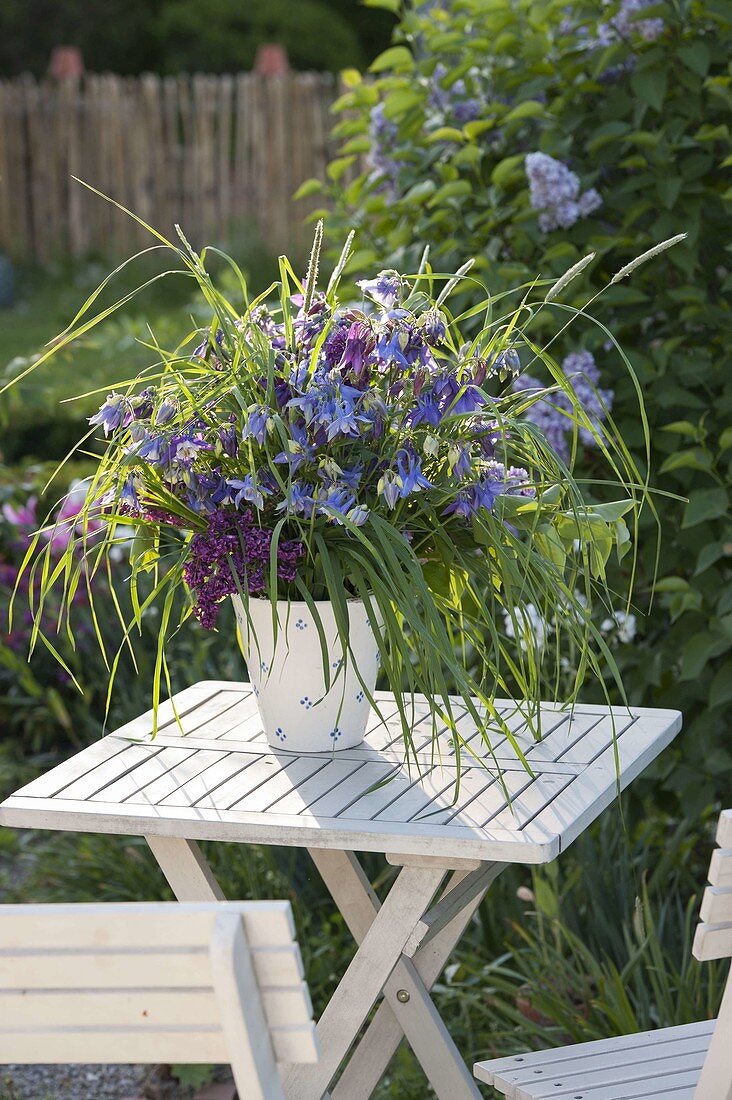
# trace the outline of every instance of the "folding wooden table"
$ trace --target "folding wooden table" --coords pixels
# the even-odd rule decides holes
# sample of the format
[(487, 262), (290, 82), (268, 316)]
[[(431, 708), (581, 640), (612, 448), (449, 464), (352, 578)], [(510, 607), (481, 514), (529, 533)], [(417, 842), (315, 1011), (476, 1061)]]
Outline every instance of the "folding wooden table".
[[(317, 1064), (292, 1066), (285, 1084), (290, 1100), (365, 1100), (375, 1089), (402, 1039), (406, 1036), (439, 1100), (474, 1100), (481, 1095), (428, 994), (492, 881), (509, 863), (536, 864), (553, 860), (673, 738), (682, 725), (679, 712), (580, 705), (570, 713), (551, 703), (542, 708), (542, 740), (536, 743), (512, 703), (500, 704), (502, 715), (525, 752), (533, 773), (529, 775), (498, 728), (491, 737), (500, 779), (475, 726), (457, 699), (459, 730), (475, 755), (463, 748), (458, 768), (449, 732), (443, 730), (433, 751), (430, 703), (419, 698), (414, 705), (413, 735), (417, 759), (406, 764), (394, 696), (379, 694), (380, 719), (374, 713), (366, 741), (355, 750), (300, 756), (266, 745), (250, 684), (204, 681), (175, 696), (179, 725), (169, 702), (160, 707), (158, 738), (151, 740), (152, 718), (150, 713), (111, 733), (14, 794), (0, 808), (0, 822), (11, 827), (144, 835), (176, 896), (186, 902), (223, 897), (197, 841), (214, 840), (307, 847), (359, 947), (318, 1023), (322, 1056)], [(377, 852), (400, 869), (384, 904), (380, 904), (354, 853)], [(361, 1037), (356, 1041), (380, 996), (382, 1000)]]

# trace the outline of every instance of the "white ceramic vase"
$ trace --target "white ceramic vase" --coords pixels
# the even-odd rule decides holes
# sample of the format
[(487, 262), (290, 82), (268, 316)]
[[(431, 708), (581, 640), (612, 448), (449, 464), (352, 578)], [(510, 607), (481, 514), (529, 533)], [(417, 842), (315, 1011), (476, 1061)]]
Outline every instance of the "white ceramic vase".
[(365, 687), (373, 694), (380, 661), (377, 643), (362, 600), (348, 601), (350, 650), (341, 643), (332, 606), (329, 601), (315, 603), (326, 639), (330, 686), (326, 691), (323, 664), (323, 652), (316, 622), (306, 603), (279, 601), (277, 605), (278, 629), (275, 641), (273, 626), (272, 605), (268, 599), (249, 599), (250, 626), (240, 596), (233, 598), (244, 653), (268, 742), (275, 747), (301, 753), (337, 751), (353, 747), (363, 741), (370, 709)]

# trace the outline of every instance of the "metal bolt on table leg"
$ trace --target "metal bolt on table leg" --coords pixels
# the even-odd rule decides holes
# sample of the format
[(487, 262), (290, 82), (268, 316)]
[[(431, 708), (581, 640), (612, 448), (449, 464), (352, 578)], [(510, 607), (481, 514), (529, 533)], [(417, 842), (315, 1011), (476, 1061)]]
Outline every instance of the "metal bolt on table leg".
[(396, 994), (397, 1000), (401, 1003), (407, 1003), (410, 999), (410, 995), (408, 991), (404, 989), (399, 989)]

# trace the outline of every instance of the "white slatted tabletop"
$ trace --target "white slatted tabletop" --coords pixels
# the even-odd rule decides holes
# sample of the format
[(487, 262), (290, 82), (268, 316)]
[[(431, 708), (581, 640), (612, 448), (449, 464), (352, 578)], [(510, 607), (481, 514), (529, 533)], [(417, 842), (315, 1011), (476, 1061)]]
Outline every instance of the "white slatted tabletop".
[(427, 700), (416, 701), (413, 734), (417, 758), (406, 765), (400, 723), (393, 696), (378, 694), (382, 719), (374, 714), (363, 746), (342, 752), (299, 756), (266, 745), (251, 685), (207, 680), (176, 695), (176, 705), (182, 727), (176, 722), (170, 703), (161, 705), (158, 736), (151, 740), (151, 713), (110, 734), (12, 795), (0, 808), (0, 822), (9, 826), (252, 842), (500, 862), (537, 863), (552, 860), (613, 800), (618, 790), (640, 773), (673, 738), (682, 725), (679, 712), (577, 705), (572, 713), (550, 703), (542, 708), (542, 741), (536, 742), (511, 703), (500, 704), (502, 713), (534, 771), (530, 776), (499, 729), (489, 733), (495, 764), (465, 707), (459, 710), (459, 731), (470, 747), (461, 749), (459, 769), (448, 732), (439, 733), (436, 753), (431, 748), (432, 719)]

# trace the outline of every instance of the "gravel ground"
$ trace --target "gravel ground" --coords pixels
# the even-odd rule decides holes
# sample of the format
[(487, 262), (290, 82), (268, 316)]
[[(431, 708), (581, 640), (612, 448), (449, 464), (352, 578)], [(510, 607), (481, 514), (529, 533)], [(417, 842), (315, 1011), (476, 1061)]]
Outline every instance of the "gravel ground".
[(70, 1066), (45, 1065), (12, 1065), (0, 1067), (0, 1100), (124, 1100), (141, 1097), (151, 1100), (181, 1100), (190, 1096), (190, 1090), (182, 1089), (175, 1081), (162, 1077), (155, 1067), (135, 1066), (74, 1065)]

